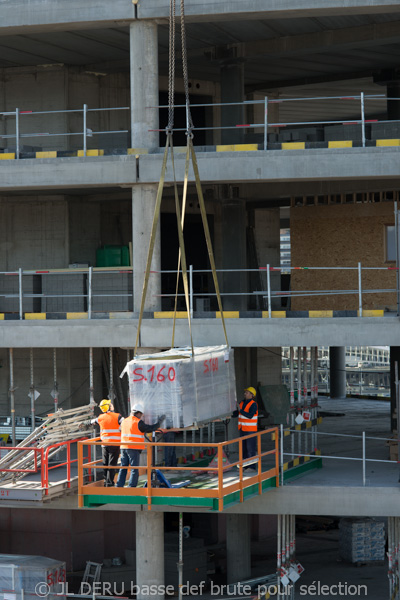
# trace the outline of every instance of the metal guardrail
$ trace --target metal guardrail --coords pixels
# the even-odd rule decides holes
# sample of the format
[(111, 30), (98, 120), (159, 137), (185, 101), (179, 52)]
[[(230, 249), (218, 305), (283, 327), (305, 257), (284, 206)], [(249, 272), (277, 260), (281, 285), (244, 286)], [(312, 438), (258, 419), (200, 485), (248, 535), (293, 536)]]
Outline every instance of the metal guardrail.
[[(262, 483), (268, 479), (275, 478), (275, 485), (279, 488), (279, 437), (277, 426), (269, 429), (235, 439), (216, 443), (192, 443), (185, 441), (184, 443), (146, 442), (146, 465), (128, 468), (146, 472), (146, 487), (124, 488), (104, 488), (96, 484), (90, 485), (84, 485), (84, 471), (90, 473), (99, 469), (103, 470), (102, 460), (90, 460), (85, 462), (83, 458), (83, 450), (85, 446), (94, 447), (101, 445), (100, 439), (96, 438), (82, 441), (78, 443), (78, 482), (79, 506), (83, 508), (85, 495), (110, 495), (114, 497), (120, 495), (141, 496), (146, 502), (150, 511), (152, 503), (152, 498), (174, 498), (176, 503), (178, 498), (214, 499), (218, 504), (218, 510), (222, 512), (224, 505), (224, 499), (227, 495), (238, 493), (240, 502), (244, 501), (244, 490), (253, 484), (258, 484), (258, 494), (262, 494)], [(181, 464), (175, 467), (158, 466), (153, 458), (153, 449), (171, 447), (184, 451), (186, 447), (202, 450), (209, 448), (214, 452), (217, 462), (217, 466), (201, 466)], [(200, 474), (211, 473), (216, 476), (217, 481), (214, 488), (201, 489), (201, 487), (186, 489), (185, 487), (173, 488), (160, 487), (154, 483), (153, 476), (156, 470), (170, 474), (179, 473), (183, 479), (193, 473)], [(250, 459), (243, 458), (243, 440), (256, 437), (257, 443), (257, 453)], [(239, 459), (227, 465), (223, 457), (235, 443), (239, 445)], [(254, 476), (244, 478), (243, 470), (249, 460), (257, 461)], [(274, 449), (262, 451), (262, 441), (270, 438), (271, 433), (274, 434)], [(224, 481), (224, 473), (235, 467), (238, 467), (238, 476), (234, 480)], [(263, 457), (271, 457), (274, 465), (262, 465)], [(110, 445), (120, 446), (119, 442)], [(122, 467), (109, 467), (118, 470)]]
[[(366, 94), (362, 92), (358, 94), (351, 94), (347, 96), (329, 96), (271, 99), (266, 96), (262, 99), (227, 103), (205, 103), (195, 104), (191, 106), (207, 108), (228, 108), (234, 106), (241, 106), (246, 109), (252, 106), (256, 107), (261, 105), (264, 117), (262, 121), (257, 123), (241, 122), (226, 126), (209, 126), (195, 127), (193, 131), (207, 131), (211, 132), (226, 130), (262, 130), (263, 150), (268, 150), (268, 129), (297, 128), (302, 128), (306, 126), (355, 125), (360, 126), (362, 148), (366, 146), (367, 136), (366, 125), (381, 123), (400, 123), (400, 120), (390, 120), (366, 119), (366, 102), (383, 102), (399, 101), (400, 98), (387, 98), (385, 94)], [(0, 139), (7, 140), (13, 140), (15, 144), (15, 158), (19, 160), (21, 153), (21, 141), (27, 139), (61, 137), (67, 138), (77, 136), (82, 140), (83, 157), (87, 155), (88, 147), (88, 138), (102, 134), (128, 134), (130, 129), (102, 130), (94, 130), (87, 126), (89, 114), (113, 111), (126, 111), (128, 114), (127, 123), (129, 118), (130, 107), (89, 108), (87, 104), (83, 104), (82, 108), (63, 110), (34, 111), (17, 108), (13, 111), (6, 111), (0, 112), (0, 117), (15, 119), (15, 132), (0, 135)], [(309, 102), (322, 104), (326, 101), (333, 101), (339, 103), (348, 102), (353, 105), (349, 110), (349, 115), (354, 113), (354, 102), (359, 110), (359, 118), (342, 120), (338, 119), (282, 121), (273, 122), (269, 118), (269, 109), (275, 105), (282, 105), (288, 103)], [(79, 115), (82, 119), (80, 128), (75, 131), (59, 132), (42, 131), (34, 132), (24, 132), (23, 127), (27, 120), (42, 115), (68, 115), (71, 114)], [(163, 104), (149, 108), (163, 110), (169, 108)], [(175, 105), (176, 109), (188, 110), (187, 105)], [(161, 128), (148, 131), (163, 133), (166, 130)], [(185, 128), (175, 128), (175, 132), (184, 132)]]
[[(397, 443), (399, 447), (400, 439), (375, 437), (371, 436), (367, 436), (365, 432), (360, 435), (346, 434), (330, 433), (318, 431), (318, 440), (322, 436), (327, 436), (339, 438), (351, 438), (361, 440), (361, 457), (340, 456), (329, 454), (319, 454), (317, 458), (361, 462), (362, 478), (362, 483), (364, 488), (367, 484), (366, 471), (366, 465), (368, 462), (372, 463), (389, 464), (398, 468), (398, 460), (388, 460), (372, 458), (367, 458), (367, 440), (383, 441), (388, 444), (391, 442)], [(283, 444), (280, 452), (282, 456), (290, 456), (291, 458), (306, 457), (310, 455), (308, 454), (296, 453), (283, 451)], [(299, 431), (294, 429), (290, 429), (291, 435), (296, 434), (300, 436), (312, 436), (312, 432), (305, 430)], [(282, 441), (284, 439), (283, 430), (283, 425), (281, 425), (280, 436)], [(396, 470), (396, 481), (398, 474)], [(283, 476), (281, 479), (283, 486)]]
[[(93, 317), (95, 301), (99, 299), (110, 299), (109, 308), (106, 301), (102, 310), (97, 309), (97, 312), (118, 311), (129, 312), (128, 304), (133, 308), (133, 291), (122, 291), (121, 274), (129, 275), (128, 286), (133, 290), (133, 272), (132, 267), (101, 268), (87, 267), (88, 268), (71, 269), (25, 270), (21, 268), (16, 271), (0, 272), (0, 278), (5, 276), (4, 282), (10, 283), (13, 277), (18, 278), (18, 286), (9, 285), (10, 291), (5, 291), (5, 284), (0, 291), (0, 312), (18, 312), (21, 321), (25, 312), (33, 313), (48, 312), (56, 313), (75, 312), (87, 312), (89, 320)], [(393, 266), (383, 267), (363, 267), (359, 262), (357, 267), (273, 267), (269, 265), (255, 269), (217, 269), (218, 275), (251, 274), (266, 275), (266, 290), (250, 289), (244, 292), (236, 291), (224, 292), (221, 284), (221, 296), (252, 299), (260, 297), (270, 319), (273, 315), (272, 301), (278, 299), (288, 299), (301, 297), (353, 295), (358, 295), (358, 316), (363, 317), (363, 298), (365, 294), (395, 294), (398, 290), (398, 268)], [(297, 270), (318, 271), (354, 271), (358, 278), (358, 287), (349, 289), (303, 290), (282, 291), (272, 289), (270, 274), (274, 272), (280, 273), (289, 269), (292, 272)], [(85, 292), (56, 292), (57, 282), (53, 282), (54, 291), (35, 292), (24, 289), (24, 277), (37, 276), (41, 278), (72, 277), (80, 274), (84, 279), (82, 286), (87, 288)], [(365, 289), (362, 285), (362, 274), (369, 271), (393, 271), (395, 288)], [(189, 278), (189, 302), (191, 317), (195, 311), (195, 299), (213, 298), (216, 293), (207, 291), (198, 292), (194, 290), (194, 278), (199, 275), (208, 277), (212, 270), (196, 270), (191, 265), (188, 272)], [(26, 310), (27, 299), (44, 301), (54, 299), (66, 300), (66, 307), (62, 309), (46, 310), (33, 308)], [(107, 283), (104, 290), (94, 290), (94, 280), (101, 287), (101, 275), (107, 275), (116, 281)], [(81, 299), (82, 303), (80, 310), (68, 309), (68, 300)], [(16, 300), (19, 308), (13, 306), (13, 310), (1, 309), (1, 302)], [(126, 308), (112, 308), (112, 302), (116, 299), (125, 299)], [(151, 271), (151, 276), (161, 276), (165, 274), (176, 275), (175, 271)], [(175, 293), (161, 293), (159, 298), (175, 298)], [(179, 292), (178, 297), (183, 298), (184, 294)]]

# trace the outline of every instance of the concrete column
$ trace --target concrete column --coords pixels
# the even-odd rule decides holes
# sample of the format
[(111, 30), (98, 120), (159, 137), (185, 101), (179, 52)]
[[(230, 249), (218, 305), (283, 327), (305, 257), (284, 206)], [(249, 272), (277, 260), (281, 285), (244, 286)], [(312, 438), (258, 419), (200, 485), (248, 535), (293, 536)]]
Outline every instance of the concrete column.
[[(159, 146), (159, 132), (149, 132), (159, 127), (158, 108), (148, 108), (158, 106), (158, 39), (157, 26), (154, 22), (142, 21), (136, 21), (130, 24), (130, 60), (131, 90), (131, 140), (132, 148), (150, 148)], [(133, 310), (138, 311), (140, 307), (144, 276), (157, 191), (157, 185), (137, 185), (132, 188), (132, 226), (134, 306)], [(161, 292), (161, 275), (151, 274), (145, 307), (149, 312), (160, 308), (160, 298), (155, 295)], [(152, 270), (160, 270), (160, 233), (158, 229), (153, 255)]]
[[(147, 511), (136, 513), (136, 583), (140, 590), (149, 585), (164, 586), (164, 514)], [(148, 600), (148, 595), (139, 591), (137, 595), (137, 600)], [(154, 600), (164, 600), (164, 595), (162, 594), (151, 595)]]
[[(132, 221), (133, 243), (133, 280), (134, 312), (138, 312), (140, 309), (144, 278), (153, 217), (156, 199), (157, 186), (153, 185), (141, 185), (132, 188)], [(145, 310), (150, 311), (159, 310), (161, 306), (161, 300), (159, 296), (161, 292), (161, 275), (152, 272), (149, 277), (149, 283), (146, 297)], [(151, 265), (151, 271), (160, 271), (161, 263), (160, 228), (159, 226), (153, 253), (153, 257)]]
[(398, 375), (400, 379), (400, 346), (390, 346), (390, 386), (391, 398), (390, 396), (391, 404), (391, 430), (394, 431), (397, 429), (397, 418), (395, 418), (396, 404), (397, 406), (396, 397), (395, 374), (395, 363), (398, 362)]
[[(400, 81), (396, 80), (387, 83), (387, 110), (388, 120), (400, 120), (400, 100), (397, 100), (400, 96)], [(396, 100), (391, 100), (391, 98), (395, 98)]]
[(330, 398), (346, 398), (346, 381), (345, 358), (345, 347), (330, 347)]
[[(244, 98), (244, 63), (236, 61), (225, 63), (221, 68), (220, 78), (221, 86), (221, 103), (243, 102)], [(234, 105), (230, 106), (221, 106), (221, 126), (231, 127), (244, 123), (244, 109), (243, 105)], [(222, 144), (234, 144), (243, 143), (243, 129), (227, 129), (221, 131), (221, 140)]]
[(158, 37), (157, 26), (154, 22), (146, 21), (136, 21), (130, 24), (130, 55), (131, 97), (131, 138), (132, 148), (146, 148), (159, 146), (159, 133), (148, 131), (157, 129), (159, 123), (158, 108), (149, 108), (158, 106), (159, 102), (158, 93)]
[[(246, 213), (244, 201), (240, 199), (227, 199), (222, 201), (221, 221), (222, 237), (222, 269), (246, 269)], [(247, 277), (245, 272), (223, 273), (221, 289), (224, 293), (245, 293), (247, 290)], [(247, 296), (224, 296), (222, 301), (224, 310), (245, 310), (247, 306)]]
[(227, 584), (246, 580), (251, 577), (251, 537), (250, 522), (251, 516), (246, 514), (233, 514), (227, 516)]

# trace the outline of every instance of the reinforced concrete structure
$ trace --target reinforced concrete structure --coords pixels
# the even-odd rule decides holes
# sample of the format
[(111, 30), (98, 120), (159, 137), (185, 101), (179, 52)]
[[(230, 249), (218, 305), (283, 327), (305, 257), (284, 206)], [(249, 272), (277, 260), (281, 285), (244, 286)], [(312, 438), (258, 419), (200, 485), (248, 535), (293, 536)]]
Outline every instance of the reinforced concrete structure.
[[(281, 385), (281, 347), (331, 346), (336, 373), (336, 395), (344, 395), (344, 346), (391, 346), (392, 367), (399, 356), (398, 218), (394, 208), (399, 196), (400, 118), (400, 3), (393, 0), (186, 0), (187, 51), (196, 152), (220, 279), (229, 340), (235, 351), (238, 395), (246, 385)], [(168, 85), (168, 0), (1, 0), (0, 5), (0, 375), (0, 414), (9, 415), (13, 399), (18, 416), (32, 413), (28, 393), (41, 392), (34, 405), (37, 416), (52, 410), (55, 391), (60, 406), (71, 408), (116, 393), (123, 411), (126, 390), (118, 378), (135, 342), (146, 257), (162, 161)], [(133, 545), (146, 564), (139, 576), (145, 580), (162, 568), (163, 506), (145, 514), (136, 506), (79, 509), (73, 494), (43, 504), (0, 497), (0, 552), (41, 554), (36, 531), (48, 554), (68, 562), (68, 568), (80, 569), (85, 559), (99, 560)], [(226, 515), (190, 516), (228, 544), (228, 578), (250, 576), (250, 525), (260, 533), (274, 530), (269, 514), (400, 516), (397, 475), (371, 489), (353, 484), (308, 487), (300, 480), (228, 509)], [(140, 343), (143, 348), (169, 347), (178, 246), (173, 211), (173, 174), (169, 166), (166, 175), (166, 197), (156, 242)], [(191, 171), (185, 229), (188, 261), (192, 268), (193, 344), (214, 346), (223, 342)], [(291, 229), (291, 276), (280, 274), (280, 228)], [(185, 145), (185, 116), (183, 107), (176, 108), (175, 147)], [(130, 261), (100, 262), (98, 249), (111, 253), (126, 247)], [(177, 319), (176, 345), (189, 344), (186, 319)], [(184, 178), (184, 154), (178, 150), (175, 174), (180, 187)], [(176, 105), (185, 104), (180, 74), (176, 82)]]

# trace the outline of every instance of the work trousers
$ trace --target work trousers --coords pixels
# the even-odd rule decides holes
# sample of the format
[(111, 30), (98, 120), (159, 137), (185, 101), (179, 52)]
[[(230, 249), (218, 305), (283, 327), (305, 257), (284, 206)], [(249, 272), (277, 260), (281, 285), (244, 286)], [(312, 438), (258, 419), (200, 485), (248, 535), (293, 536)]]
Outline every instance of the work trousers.
[(104, 486), (109, 487), (114, 486), (114, 478), (116, 473), (116, 469), (108, 469), (105, 467), (111, 466), (115, 466), (118, 464), (118, 460), (120, 452), (119, 446), (102, 446), (103, 474), (104, 472)]
[[(129, 465), (133, 467), (138, 467), (140, 458), (141, 450), (129, 449), (121, 449), (121, 467), (126, 467)], [(127, 472), (127, 468), (120, 468), (117, 481), (117, 487), (124, 487), (126, 479)], [(139, 469), (132, 469), (131, 471), (130, 478), (128, 484), (129, 487), (136, 487), (137, 485), (139, 474)]]
[[(243, 459), (246, 459), (255, 456), (257, 453), (257, 436), (253, 437), (243, 441)], [(240, 430), (239, 429), (240, 437), (243, 437), (248, 435), (251, 433)]]

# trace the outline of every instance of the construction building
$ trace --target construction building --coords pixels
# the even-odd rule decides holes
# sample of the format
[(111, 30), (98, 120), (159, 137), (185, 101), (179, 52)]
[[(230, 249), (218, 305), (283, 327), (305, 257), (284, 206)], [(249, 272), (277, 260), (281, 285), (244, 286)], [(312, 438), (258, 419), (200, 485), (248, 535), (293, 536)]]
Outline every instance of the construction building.
[[(280, 386), (282, 382), (282, 348), (330, 347), (331, 397), (345, 396), (345, 347), (391, 347), (392, 419), (388, 418), (388, 434), (395, 429), (395, 363), (399, 358), (399, 253), (398, 218), (400, 135), (400, 5), (398, 0), (256, 0), (185, 0), (186, 52), (176, 41), (175, 118), (175, 172), (180, 189), (185, 178), (185, 97), (180, 60), (187, 57), (195, 149), (223, 300), (229, 343), (234, 348), (238, 398), (246, 385)], [(54, 408), (54, 396), (60, 407), (69, 410), (114, 394), (121, 413), (128, 389), (120, 374), (135, 345), (144, 273), (162, 164), (168, 115), (169, 7), (167, 0), (4, 0), (0, 2), (0, 98), (0, 415), (10, 415), (13, 400), (17, 416), (44, 415)], [(148, 512), (138, 504), (78, 508), (77, 493), (64, 493), (49, 501), (0, 493), (0, 553), (42, 554), (67, 561), (67, 569), (82, 569), (85, 561), (120, 555), (123, 548), (131, 548), (146, 559), (141, 577), (146, 579), (163, 560), (164, 513), (182, 508), (159, 506)], [(398, 475), (392, 470), (384, 484), (370, 488), (351, 483), (307, 487), (305, 478), (213, 514), (184, 507), (212, 537), (228, 541), (228, 581), (251, 577), (250, 538), (275, 530), (275, 514), (400, 517)], [(169, 165), (140, 338), (141, 349), (169, 348), (178, 250), (172, 170)], [(223, 344), (194, 179), (190, 171), (185, 231), (187, 262), (191, 269), (191, 302), (194, 346)], [(290, 261), (280, 271), (280, 230), (290, 230)], [(175, 345), (186, 346), (189, 342), (186, 318), (176, 319)], [(177, 310), (186, 311), (181, 295)]]

